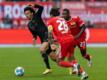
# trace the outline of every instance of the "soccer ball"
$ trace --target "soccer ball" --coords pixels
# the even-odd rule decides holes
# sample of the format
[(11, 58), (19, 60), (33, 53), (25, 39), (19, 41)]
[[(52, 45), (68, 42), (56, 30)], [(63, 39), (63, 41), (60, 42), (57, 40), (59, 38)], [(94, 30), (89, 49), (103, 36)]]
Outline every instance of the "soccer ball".
[(15, 75), (18, 76), (23, 76), (24, 74), (24, 68), (22, 67), (16, 67), (15, 70)]

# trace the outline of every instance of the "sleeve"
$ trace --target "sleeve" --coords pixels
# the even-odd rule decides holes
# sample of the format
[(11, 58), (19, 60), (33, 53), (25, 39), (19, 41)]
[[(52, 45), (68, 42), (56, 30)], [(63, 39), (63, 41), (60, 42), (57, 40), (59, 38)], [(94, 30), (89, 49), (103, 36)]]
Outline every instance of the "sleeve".
[(38, 10), (36, 14), (36, 15), (41, 16), (44, 8), (43, 7), (43, 6), (37, 4), (36, 3), (34, 7), (37, 8), (38, 8)]
[(81, 17), (77, 17), (76, 20), (77, 23), (79, 27), (82, 27), (84, 25), (84, 21), (79, 18)]
[[(35, 38), (36, 40), (37, 36), (29, 27), (29, 30), (31, 33), (33, 37), (34, 38)], [(30, 26), (29, 23), (28, 26)]]

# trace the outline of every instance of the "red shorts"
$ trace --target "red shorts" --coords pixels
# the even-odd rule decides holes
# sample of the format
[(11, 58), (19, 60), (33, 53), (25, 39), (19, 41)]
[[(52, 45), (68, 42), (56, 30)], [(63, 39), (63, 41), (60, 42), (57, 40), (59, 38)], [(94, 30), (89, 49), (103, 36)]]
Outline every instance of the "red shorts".
[(75, 46), (77, 46), (81, 49), (86, 49), (86, 40), (84, 39), (80, 41), (79, 40), (75, 40)]
[(60, 52), (58, 54), (58, 58), (60, 58), (71, 57), (74, 53), (74, 42), (73, 44), (74, 38), (72, 37), (68, 38), (62, 40), (64, 41), (60, 41)]

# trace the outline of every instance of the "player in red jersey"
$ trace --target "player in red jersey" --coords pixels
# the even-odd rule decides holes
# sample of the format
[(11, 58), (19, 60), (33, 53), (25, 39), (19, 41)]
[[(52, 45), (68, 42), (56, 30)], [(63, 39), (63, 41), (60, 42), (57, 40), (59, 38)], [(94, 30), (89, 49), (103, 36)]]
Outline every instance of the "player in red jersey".
[[(63, 18), (59, 17), (59, 13), (60, 14), (58, 9), (54, 8), (52, 8), (50, 12), (51, 17), (49, 21), (48, 22), (48, 26), (49, 34), (53, 35), (52, 34), (52, 31), (56, 37), (57, 40), (60, 46), (60, 52), (58, 53), (57, 62), (59, 66), (65, 67), (68, 68), (66, 67), (71, 67), (75, 68), (76, 73), (79, 74), (86, 74), (85, 71), (80, 72), (80, 66), (75, 60), (74, 58), (71, 62), (67, 61), (65, 61), (63, 60), (67, 57), (72, 57), (73, 54), (74, 56), (74, 38), (71, 34), (68, 26), (66, 22)], [(88, 77), (88, 75), (84, 76), (82, 76), (82, 80), (89, 78)], [(55, 44), (50, 40), (51, 42), (51, 46)]]
[(86, 41), (85, 38), (86, 40), (86, 35), (85, 31), (86, 27), (83, 20), (82, 20), (78, 17), (73, 18), (73, 17), (70, 16), (70, 11), (67, 9), (63, 9), (62, 15), (65, 20), (66, 20), (69, 27), (70, 27), (71, 33), (74, 37), (75, 39), (76, 45), (76, 47), (77, 45), (80, 50), (83, 57), (87, 60), (88, 60), (88, 64), (90, 68), (92, 66), (92, 62), (91, 57), (87, 52), (86, 47), (87, 49), (86, 45)]

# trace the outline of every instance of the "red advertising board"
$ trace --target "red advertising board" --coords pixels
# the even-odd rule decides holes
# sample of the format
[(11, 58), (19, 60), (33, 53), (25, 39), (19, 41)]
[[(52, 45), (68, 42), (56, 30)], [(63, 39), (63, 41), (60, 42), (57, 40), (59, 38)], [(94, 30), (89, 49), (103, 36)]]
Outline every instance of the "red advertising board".
[[(30, 30), (24, 29), (18, 29), (20, 30), (14, 29), (7, 30), (3, 29), (5, 30), (0, 30), (0, 44), (32, 44), (32, 36), (30, 32), (28, 31)], [(39, 38), (37, 41), (38, 45), (40, 42)]]
[(88, 43), (107, 43), (107, 29), (103, 29), (105, 28), (101, 29), (89, 29), (88, 39)]
[[(0, 30), (0, 44), (32, 44), (32, 36), (30, 32), (26, 29), (21, 30), (23, 29), (19, 30), (14, 29), (12, 30)], [(90, 43), (107, 43), (107, 29), (88, 29), (87, 31), (86, 29), (87, 35), (87, 42)], [(40, 41), (38, 38), (37, 41), (38, 45), (40, 42)]]

